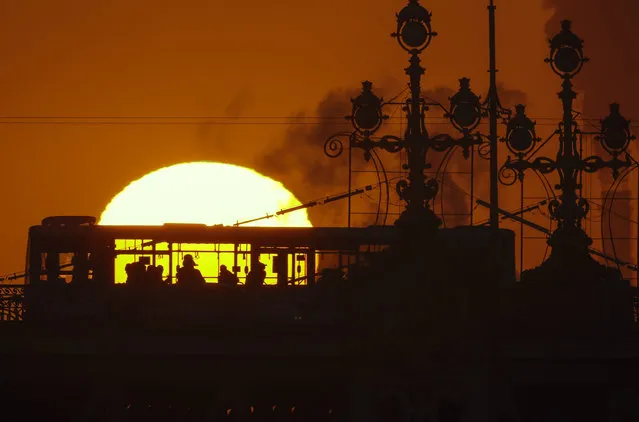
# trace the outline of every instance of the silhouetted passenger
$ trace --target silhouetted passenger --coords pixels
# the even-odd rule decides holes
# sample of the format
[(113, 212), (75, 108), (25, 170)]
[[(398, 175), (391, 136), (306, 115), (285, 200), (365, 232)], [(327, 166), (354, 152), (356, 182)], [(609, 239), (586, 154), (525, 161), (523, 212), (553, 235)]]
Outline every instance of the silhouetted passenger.
[(158, 285), (162, 284), (162, 277), (163, 267), (161, 266), (148, 265), (146, 270), (145, 277), (145, 285)]
[(154, 284), (158, 285), (163, 284), (163, 277), (162, 279), (164, 269), (162, 265), (157, 265), (155, 271)]
[(233, 273), (229, 271), (225, 265), (221, 265), (219, 274), (218, 279), (218, 284), (226, 286), (236, 286), (239, 282), (238, 277)]
[(198, 265), (190, 254), (185, 254), (183, 260), (182, 267), (178, 267), (176, 276), (177, 278), (177, 284), (183, 286), (197, 286), (205, 284), (205, 280), (200, 271), (194, 267)]
[(266, 277), (266, 272), (265, 268), (266, 268), (265, 264), (258, 262), (256, 268), (252, 268), (247, 275), (246, 279), (246, 283), (247, 287), (258, 287), (263, 285)]
[(146, 274), (146, 267), (144, 262), (137, 261), (139, 262), (130, 263), (125, 266), (125, 271), (127, 276), (126, 284), (137, 286), (145, 284)]

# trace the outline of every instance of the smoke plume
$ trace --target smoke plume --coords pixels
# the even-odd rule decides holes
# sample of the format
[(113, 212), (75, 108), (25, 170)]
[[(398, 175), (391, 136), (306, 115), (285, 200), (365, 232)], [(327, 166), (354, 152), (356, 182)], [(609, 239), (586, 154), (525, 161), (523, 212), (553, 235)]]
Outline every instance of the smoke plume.
[[(286, 132), (281, 144), (264, 152), (253, 165), (259, 171), (277, 180), (288, 180), (287, 185), (300, 200), (309, 201), (344, 192), (348, 186), (348, 153), (347, 148), (338, 158), (329, 158), (324, 153), (325, 142), (337, 132), (352, 132), (352, 126), (344, 118), (351, 110), (350, 99), (359, 95), (359, 89), (336, 89), (328, 92), (311, 115), (301, 112), (291, 118), (291, 126)], [(469, 161), (464, 158), (460, 150), (455, 152), (446, 165), (442, 161), (446, 154), (430, 150), (427, 158), (432, 166), (432, 177), (439, 177), (442, 181), (441, 194), (434, 203), (437, 213), (450, 215), (446, 220), (447, 227), (467, 223), (470, 206), (470, 190)], [(309, 209), (309, 216), (315, 225), (343, 225), (347, 217), (347, 199), (332, 204)], [(376, 224), (376, 213), (380, 196), (385, 201), (385, 189), (380, 189), (353, 200), (352, 212), (371, 213), (360, 215), (354, 225)], [(402, 212), (403, 206), (393, 189), (399, 174), (390, 172), (400, 169), (400, 155), (380, 152), (379, 156), (388, 172), (390, 198), (391, 212)], [(427, 114), (427, 128), (431, 136), (446, 133), (454, 137), (460, 136), (444, 117), (445, 111), (437, 106), (431, 106)], [(475, 157), (475, 197), (488, 198), (488, 161)], [(423, 95), (428, 101), (448, 107), (449, 99), (457, 91), (453, 88), (441, 86), (424, 91)], [(401, 136), (405, 126), (399, 106), (398, 110), (384, 109), (393, 116), (380, 130), (381, 134), (395, 134)], [(523, 92), (499, 86), (499, 94), (503, 107), (513, 108), (515, 104), (526, 102), (526, 96)], [(353, 149), (353, 170), (376, 170), (372, 163), (364, 161), (363, 150)], [(373, 173), (353, 172), (352, 189), (377, 182)], [(385, 89), (375, 91), (378, 95), (385, 97), (397, 85), (392, 81), (384, 84)], [(487, 124), (481, 124), (480, 131), (487, 133)], [(386, 223), (393, 223), (392, 215)], [(399, 97), (396, 101), (403, 101), (405, 97)], [(342, 138), (345, 147), (348, 139)]]
[(636, 70), (639, 65), (639, 43), (637, 43), (636, 22), (639, 17), (639, 2), (632, 0), (593, 0), (585, 2), (578, 0), (546, 0), (545, 6), (554, 9), (554, 14), (545, 27), (548, 38), (553, 36), (560, 31), (560, 21), (567, 19), (573, 21), (573, 31), (584, 40), (584, 53), (590, 60), (575, 79), (575, 83), (582, 93), (585, 106), (584, 115), (596, 118), (605, 116), (608, 112), (608, 105), (613, 102), (621, 103), (622, 113), (628, 117), (639, 118), (639, 104), (636, 100), (639, 90), (639, 86), (634, 83)]
[[(292, 192), (303, 202), (318, 199), (345, 192), (348, 187), (348, 160), (347, 139), (342, 138), (344, 150), (340, 157), (330, 158), (324, 154), (324, 144), (330, 137), (338, 132), (352, 130), (352, 126), (343, 118), (350, 112), (351, 106), (349, 99), (358, 95), (357, 90), (348, 90), (336, 89), (326, 94), (311, 117), (301, 112), (291, 118), (291, 127), (286, 131), (282, 144), (267, 151), (255, 164), (257, 169), (264, 174), (277, 180), (288, 180)], [(328, 226), (333, 225), (343, 225), (346, 220), (347, 207), (345, 199), (332, 205), (309, 209), (309, 216), (314, 225)], [(353, 150), (353, 166), (362, 166), (361, 154)], [(355, 178), (353, 188), (357, 187)]]

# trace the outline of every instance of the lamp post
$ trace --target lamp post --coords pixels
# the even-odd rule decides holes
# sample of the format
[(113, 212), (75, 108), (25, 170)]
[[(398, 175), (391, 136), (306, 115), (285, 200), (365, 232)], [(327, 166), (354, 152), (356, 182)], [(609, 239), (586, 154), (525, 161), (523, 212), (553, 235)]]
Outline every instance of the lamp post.
[[(607, 161), (598, 156), (580, 157), (577, 143), (580, 133), (573, 111), (573, 102), (577, 95), (573, 90), (572, 80), (582, 69), (588, 59), (583, 56), (583, 41), (571, 31), (571, 22), (566, 20), (561, 23), (562, 30), (550, 42), (550, 55), (545, 61), (550, 64), (553, 71), (563, 79), (562, 90), (558, 95), (563, 104), (563, 116), (558, 132), (560, 136), (558, 153), (555, 159), (544, 157), (533, 158), (538, 139), (534, 132), (535, 123), (526, 117), (524, 106), (518, 104), (515, 116), (509, 122), (505, 141), (514, 158), (509, 156), (500, 173), (513, 171), (522, 182), (525, 170), (532, 169), (545, 174), (556, 172), (560, 178), (556, 188), (561, 191), (560, 197), (549, 202), (549, 210), (553, 219), (557, 221), (557, 227), (548, 240), (552, 250), (549, 258), (538, 268), (522, 272), (522, 281), (582, 281), (619, 278), (619, 274), (613, 272), (593, 259), (588, 251), (592, 241), (580, 225), (589, 210), (588, 201), (581, 196), (580, 173), (585, 172), (592, 173), (604, 168), (611, 169), (614, 177), (618, 176), (620, 169), (632, 166), (626, 149), (631, 139), (628, 121), (622, 117), (617, 104), (611, 105), (611, 114), (602, 121), (602, 126), (598, 139), (613, 158)], [(625, 153), (625, 161), (618, 158)]]
[[(493, 230), (496, 243), (499, 230), (499, 214), (498, 210), (499, 206), (498, 193), (498, 145), (497, 122), (498, 113), (502, 108), (498, 98), (496, 76), (497, 71), (496, 66), (496, 34), (495, 15), (496, 7), (494, 4), (494, 0), (490, 0), (488, 8), (489, 12), (489, 35), (490, 89), (487, 104), (490, 111), (490, 134), (489, 138), (490, 152), (490, 178), (489, 182), (490, 190), (490, 225)], [(500, 248), (495, 247), (496, 254)]]
[[(372, 88), (373, 84), (368, 81), (363, 82), (361, 95), (352, 100), (352, 114), (346, 118), (351, 121), (355, 130), (351, 133), (340, 133), (329, 138), (325, 144), (325, 153), (331, 157), (338, 157), (343, 152), (343, 145), (339, 138), (345, 136), (348, 140), (349, 155), (353, 148), (364, 149), (365, 158), (370, 158), (371, 149), (378, 148), (390, 152), (407, 151), (407, 163), (404, 167), (408, 172), (407, 180), (401, 179), (396, 185), (396, 190), (400, 198), (406, 202), (406, 208), (397, 221), (396, 227), (405, 228), (411, 233), (432, 233), (440, 227), (441, 221), (430, 207), (429, 203), (436, 195), (439, 188), (436, 179), (426, 176), (425, 171), (432, 167), (427, 160), (428, 150), (444, 151), (455, 146), (461, 146), (467, 152), (470, 147), (481, 143), (481, 136), (471, 133), (481, 120), (482, 109), (478, 98), (470, 89), (468, 78), (460, 80), (461, 89), (451, 100), (451, 109), (447, 114), (452, 123), (464, 135), (459, 139), (455, 139), (445, 134), (430, 136), (425, 126), (425, 114), (429, 105), (421, 95), (421, 78), (425, 71), (421, 64), (420, 54), (426, 49), (437, 34), (431, 27), (431, 13), (416, 0), (409, 0), (409, 4), (397, 14), (397, 29), (392, 35), (403, 49), (410, 54), (409, 65), (404, 71), (409, 78), (410, 96), (403, 103), (385, 102), (374, 94)], [(407, 119), (407, 127), (403, 137), (389, 135), (375, 136), (387, 117), (382, 111), (385, 105), (402, 105)]]

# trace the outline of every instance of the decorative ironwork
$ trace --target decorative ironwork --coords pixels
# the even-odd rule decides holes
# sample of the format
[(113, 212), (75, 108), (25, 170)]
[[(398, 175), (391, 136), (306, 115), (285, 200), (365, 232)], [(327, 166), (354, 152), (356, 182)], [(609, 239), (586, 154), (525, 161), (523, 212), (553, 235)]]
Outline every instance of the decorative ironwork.
[(617, 157), (621, 153), (625, 151), (629, 145), (630, 140), (636, 139), (630, 132), (630, 122), (620, 114), (620, 105), (616, 103), (610, 104), (610, 115), (601, 121), (601, 134), (598, 138), (603, 146), (613, 157)]
[(483, 143), (478, 146), (478, 154), (482, 159), (489, 160), (491, 155), (491, 147), (490, 143)]
[(535, 128), (535, 123), (526, 116), (524, 105), (518, 104), (520, 105), (516, 105), (516, 115), (508, 121), (507, 128), (507, 132), (505, 140), (508, 147), (511, 152), (521, 158), (532, 151), (532, 150), (540, 139), (536, 137)]
[(351, 99), (353, 106), (352, 113), (350, 119), (355, 129), (358, 133), (366, 138), (375, 133), (380, 128), (385, 116), (382, 113), (382, 107), (383, 99), (376, 96), (372, 91), (372, 82), (366, 81), (362, 83), (362, 93), (355, 99)]
[(324, 145), (324, 151), (326, 155), (332, 158), (338, 157), (342, 154), (344, 149), (344, 145), (340, 138), (345, 136), (350, 138), (351, 134), (349, 133), (339, 133), (341, 134), (336, 134), (327, 139)]
[(454, 96), (450, 98), (450, 112), (447, 116), (451, 122), (460, 132), (467, 133), (477, 127), (481, 121), (482, 115), (482, 106), (480, 102), (480, 98), (471, 91), (470, 86), (470, 79), (466, 78), (459, 79), (460, 85), (460, 89)]
[(24, 292), (24, 287), (21, 285), (0, 285), (0, 322), (19, 321), (23, 319), (24, 308), (23, 304)]
[[(563, 105), (563, 118), (557, 132), (560, 136), (559, 149), (556, 160), (546, 157), (533, 157), (538, 139), (535, 134), (535, 123), (526, 117), (524, 106), (518, 104), (516, 113), (508, 123), (508, 132), (504, 141), (516, 158), (508, 158), (500, 173), (503, 184), (512, 184), (512, 171), (522, 182), (525, 170), (532, 169), (542, 174), (557, 172), (560, 181), (555, 187), (562, 192), (559, 197), (550, 201), (548, 206), (552, 218), (558, 223), (548, 242), (552, 249), (551, 257), (539, 268), (528, 272), (528, 278), (546, 280), (575, 280), (617, 278), (619, 274), (613, 275), (591, 258), (588, 251), (592, 241), (582, 229), (581, 223), (589, 211), (589, 204), (581, 195), (580, 173), (585, 172), (594, 172), (604, 168), (611, 168), (613, 176), (617, 178), (621, 170), (632, 165), (627, 149), (632, 139), (629, 122), (619, 113), (619, 104), (612, 104), (609, 116), (603, 120), (598, 138), (605, 150), (612, 155), (612, 160), (605, 160), (599, 156), (581, 157), (577, 145), (578, 136), (582, 135), (574, 118), (573, 103), (577, 95), (573, 90), (572, 80), (582, 69), (588, 59), (583, 56), (583, 41), (571, 31), (571, 21), (562, 21), (562, 31), (550, 41), (550, 55), (545, 61), (550, 64), (553, 71), (563, 79), (562, 90), (559, 95)], [(625, 153), (624, 161), (618, 157)], [(527, 279), (525, 271), (521, 280)], [(573, 272), (579, 269), (579, 275)]]
[(509, 165), (510, 161), (507, 161), (501, 168), (499, 172), (499, 181), (506, 186), (510, 186), (515, 184), (520, 178), (518, 172), (513, 168)]
[(412, 54), (419, 54), (430, 45), (432, 38), (438, 34), (432, 31), (431, 24), (432, 13), (419, 4), (419, 0), (409, 0), (409, 4), (400, 11), (397, 15), (397, 31), (391, 35), (396, 38), (403, 49)]
[(557, 74), (565, 79), (569, 79), (573, 77), (581, 71), (583, 66), (589, 59), (584, 57), (583, 52), (583, 41), (575, 34), (571, 31), (572, 22), (568, 20), (561, 21), (561, 32), (550, 40), (550, 47), (551, 49), (549, 57), (545, 59), (545, 62), (550, 63), (552, 70)]
[[(330, 157), (340, 156), (348, 140), (349, 153), (354, 148), (362, 149), (366, 160), (370, 160), (373, 149), (380, 149), (392, 153), (407, 151), (407, 161), (403, 168), (408, 171), (408, 178), (397, 181), (395, 189), (400, 198), (406, 202), (406, 209), (397, 221), (397, 225), (413, 228), (420, 226), (429, 231), (438, 228), (442, 223), (432, 210), (430, 203), (438, 193), (439, 185), (436, 179), (426, 176), (425, 171), (433, 167), (426, 158), (430, 149), (441, 152), (457, 147), (463, 148), (465, 159), (470, 156), (470, 149), (482, 143), (482, 135), (473, 132), (480, 123), (484, 111), (479, 97), (471, 91), (469, 78), (460, 78), (460, 91), (451, 98), (450, 111), (439, 104), (453, 124), (462, 135), (459, 139), (443, 134), (429, 136), (424, 117), (429, 105), (421, 95), (421, 78), (425, 71), (421, 64), (420, 55), (430, 44), (436, 34), (431, 27), (431, 13), (416, 0), (411, 0), (397, 15), (397, 30), (392, 35), (403, 49), (410, 53), (409, 66), (404, 70), (409, 79), (410, 96), (403, 102), (385, 101), (373, 93), (373, 84), (369, 81), (363, 81), (361, 95), (351, 100), (353, 105), (351, 115), (346, 117), (353, 125), (354, 130), (350, 133), (342, 132), (332, 136), (325, 142), (325, 153)], [(386, 105), (402, 106), (407, 118), (407, 126), (404, 136), (377, 135), (387, 117), (382, 111)]]

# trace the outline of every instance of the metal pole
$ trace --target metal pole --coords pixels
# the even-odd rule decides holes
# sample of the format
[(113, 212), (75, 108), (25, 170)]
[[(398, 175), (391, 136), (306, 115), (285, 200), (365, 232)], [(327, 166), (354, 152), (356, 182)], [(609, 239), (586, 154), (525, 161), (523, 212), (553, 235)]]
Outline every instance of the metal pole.
[(168, 276), (169, 284), (173, 284), (173, 243), (169, 241), (168, 246), (169, 265), (169, 269)]
[[(524, 270), (524, 226), (523, 221), (520, 221), (520, 282), (521, 280), (521, 275)], [(520, 209), (524, 210), (524, 180), (522, 177), (520, 185)]]
[(425, 69), (421, 67), (420, 62), (419, 53), (413, 51), (410, 61), (410, 66), (405, 70), (410, 79), (410, 85), (411, 97), (409, 102), (408, 123), (406, 140), (409, 168), (409, 199), (407, 210), (417, 216), (421, 214), (426, 204), (425, 177), (424, 172), (426, 165), (425, 161), (427, 148), (426, 143), (428, 136), (422, 128), (422, 115), (421, 78), (424, 73)]
[[(349, 136), (348, 163), (349, 168), (348, 183), (348, 190), (350, 194), (352, 188), (352, 147), (351, 142), (352, 140)], [(352, 200), (350, 195), (348, 197), (348, 205), (347, 227), (350, 228), (351, 226), (351, 204)]]
[(470, 207), (469, 211), (470, 215), (470, 226), (474, 225), (473, 213), (474, 207), (473, 209), (474, 203), (474, 161), (475, 155), (474, 146), (475, 145), (471, 146), (470, 167)]
[(574, 160), (577, 154), (574, 143), (573, 120), (572, 106), (577, 94), (572, 90), (571, 76), (565, 75), (564, 79), (562, 92), (558, 94), (563, 104), (562, 135), (560, 142), (560, 151), (558, 155), (557, 162), (558, 167), (563, 174), (562, 181), (560, 185), (562, 193), (560, 197), (562, 212), (559, 217), (558, 227), (569, 226), (581, 227), (581, 222), (577, 191), (579, 170)]
[(498, 196), (498, 145), (497, 122), (498, 100), (496, 77), (497, 70), (496, 67), (495, 25), (495, 9), (494, 0), (490, 0), (489, 11), (489, 37), (490, 73), (490, 91), (489, 95), (490, 99), (489, 105), (490, 119), (490, 182), (490, 201), (491, 205), (490, 212), (490, 224), (496, 236), (499, 228), (499, 213), (498, 209), (499, 205)]

